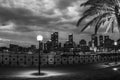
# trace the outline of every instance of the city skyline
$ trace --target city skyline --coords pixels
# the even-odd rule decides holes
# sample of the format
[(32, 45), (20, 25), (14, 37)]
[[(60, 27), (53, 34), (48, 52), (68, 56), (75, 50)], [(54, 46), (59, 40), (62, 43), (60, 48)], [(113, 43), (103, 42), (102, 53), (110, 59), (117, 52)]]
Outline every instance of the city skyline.
[[(79, 42), (79, 40), (84, 39), (88, 41), (90, 40), (93, 29), (89, 29), (82, 33), (80, 33), (80, 30), (86, 22), (87, 20), (78, 28), (76, 26), (77, 21), (82, 15), (81, 16), (82, 12), (86, 9), (84, 7), (80, 7), (80, 4), (87, 0), (19, 0), (21, 1), (13, 0), (0, 0), (0, 10), (1, 8), (0, 15), (0, 46), (3, 45), (10, 44), (8, 43), (13, 43), (21, 45), (24, 45), (37, 44), (36, 36), (39, 34), (40, 34), (44, 37), (44, 41), (46, 41), (50, 39), (50, 37), (51, 33), (55, 32), (59, 32), (59, 37), (60, 41), (64, 42), (66, 41), (69, 34), (73, 33), (75, 42)], [(110, 37), (117, 40), (119, 38), (119, 34), (117, 33), (110, 33)], [(102, 32), (104, 28), (103, 27), (100, 31), (101, 34)], [(115, 30), (116, 31), (117, 31), (116, 27)], [(31, 4), (32, 2), (32, 6)]]

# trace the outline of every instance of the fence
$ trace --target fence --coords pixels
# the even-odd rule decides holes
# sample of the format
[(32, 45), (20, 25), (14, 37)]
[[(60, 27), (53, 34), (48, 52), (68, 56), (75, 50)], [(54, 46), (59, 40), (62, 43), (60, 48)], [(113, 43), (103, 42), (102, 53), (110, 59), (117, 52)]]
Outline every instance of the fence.
[[(118, 54), (105, 54), (89, 55), (79, 55), (75, 56), (77, 55), (72, 56), (68, 56), (52, 55), (41, 55), (41, 64), (42, 66), (53, 65), (60, 65), (75, 64), (87, 64), (96, 63), (111, 62), (120, 61), (120, 54), (116, 53)], [(37, 54), (33, 55), (25, 54), (17, 54), (19, 55), (15, 54), (0, 54), (0, 63), (1, 67), (3, 65), (18, 66), (36, 66), (38, 65), (38, 61), (39, 59)]]

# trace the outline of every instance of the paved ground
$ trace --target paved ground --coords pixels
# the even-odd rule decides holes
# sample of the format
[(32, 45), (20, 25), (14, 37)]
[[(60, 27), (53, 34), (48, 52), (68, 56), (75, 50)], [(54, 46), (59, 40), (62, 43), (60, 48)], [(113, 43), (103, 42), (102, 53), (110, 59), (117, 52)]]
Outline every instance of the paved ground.
[(24, 68), (18, 67), (20, 68), (16, 67), (0, 67), (0, 80), (4, 79), (5, 80), (40, 80), (38, 79), (43, 80), (112, 80), (112, 79), (116, 80), (120, 80), (120, 76), (119, 78), (120, 73), (118, 69), (118, 71), (114, 71), (113, 68), (118, 68), (120, 67), (119, 65), (120, 63), (116, 65), (117, 64), (111, 63), (109, 65), (103, 64), (95, 64), (79, 65), (74, 65), (54, 67), (53, 66), (51, 67), (42, 67), (41, 72), (45, 73), (46, 74), (48, 75), (40, 76), (36, 76), (32, 74), (37, 73), (37, 68), (29, 67)]

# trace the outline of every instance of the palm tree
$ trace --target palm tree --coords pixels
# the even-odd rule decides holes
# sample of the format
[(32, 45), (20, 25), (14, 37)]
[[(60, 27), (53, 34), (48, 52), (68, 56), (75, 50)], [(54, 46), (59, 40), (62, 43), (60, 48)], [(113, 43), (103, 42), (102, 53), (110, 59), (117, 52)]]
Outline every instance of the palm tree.
[(81, 6), (88, 7), (88, 9), (83, 12), (82, 16), (79, 20), (77, 24), (78, 27), (82, 22), (84, 20), (90, 17), (92, 17), (92, 18), (84, 27), (81, 31), (82, 32), (89, 26), (94, 26), (95, 28), (95, 34), (97, 34), (98, 30), (101, 26), (107, 26), (106, 31), (107, 33), (109, 30), (113, 30), (111, 31), (114, 32), (114, 30), (116, 24), (120, 33), (120, 11), (119, 13), (120, 5), (120, 0), (89, 0), (81, 4)]

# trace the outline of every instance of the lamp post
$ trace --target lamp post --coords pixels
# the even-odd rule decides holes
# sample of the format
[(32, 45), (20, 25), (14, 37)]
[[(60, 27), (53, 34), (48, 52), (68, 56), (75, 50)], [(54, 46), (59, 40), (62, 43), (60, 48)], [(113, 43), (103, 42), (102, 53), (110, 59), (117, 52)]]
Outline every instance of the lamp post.
[(41, 73), (41, 68), (40, 70), (41, 66), (41, 58), (40, 60), (41, 56), (40, 50), (41, 46), (41, 43), (43, 39), (43, 36), (42, 35), (38, 35), (37, 38), (38, 43), (39, 41), (39, 56), (38, 69), (38, 75), (42, 74)]
[[(115, 40), (114, 44), (115, 52), (116, 53), (117, 42)], [(118, 60), (118, 59), (116, 57), (115, 62), (116, 65)], [(117, 55), (116, 54), (116, 56), (117, 56)]]
[(117, 42), (115, 40), (114, 45), (115, 51), (116, 53)]

